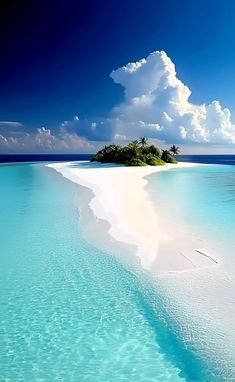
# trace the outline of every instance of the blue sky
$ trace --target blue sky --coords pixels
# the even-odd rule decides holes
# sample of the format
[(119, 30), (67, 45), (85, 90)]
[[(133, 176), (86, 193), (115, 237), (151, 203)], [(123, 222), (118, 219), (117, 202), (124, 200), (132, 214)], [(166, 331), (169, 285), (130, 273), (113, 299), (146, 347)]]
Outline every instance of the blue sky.
[[(178, 142), (188, 152), (210, 152), (212, 148), (221, 152), (232, 152), (235, 139), (233, 124), (235, 120), (235, 2), (231, 0), (219, 1), (177, 1), (135, 0), (113, 2), (108, 0), (94, 1), (49, 0), (38, 2), (23, 2), (16, 4), (1, 5), (0, 114), (0, 152), (94, 152), (103, 142), (116, 141), (120, 144), (144, 134), (162, 145)], [(160, 88), (150, 89), (154, 97), (151, 105), (139, 114), (139, 109), (129, 107), (135, 97), (150, 96), (149, 88), (142, 94), (138, 86), (140, 75), (129, 76), (128, 84), (123, 85), (123, 77), (118, 80), (110, 79), (110, 73), (128, 64), (146, 58), (154, 51), (164, 51), (175, 65), (178, 79), (191, 90), (188, 110), (169, 107), (171, 90), (177, 85), (171, 84), (167, 94), (167, 100), (161, 101), (161, 113), (158, 102)], [(157, 77), (159, 68), (167, 63), (163, 56), (157, 55), (154, 59), (158, 67), (154, 72)], [(133, 79), (136, 87), (132, 100), (124, 95)], [(169, 115), (175, 130), (164, 124), (164, 112)], [(222, 112), (225, 108), (230, 110), (231, 117)], [(211, 104), (213, 100), (219, 101), (219, 105)], [(141, 75), (141, 81), (148, 81)], [(141, 71), (146, 72), (147, 64)], [(137, 120), (134, 115), (141, 115)], [(205, 104), (206, 110), (200, 107)], [(195, 136), (193, 128), (197, 130)]]

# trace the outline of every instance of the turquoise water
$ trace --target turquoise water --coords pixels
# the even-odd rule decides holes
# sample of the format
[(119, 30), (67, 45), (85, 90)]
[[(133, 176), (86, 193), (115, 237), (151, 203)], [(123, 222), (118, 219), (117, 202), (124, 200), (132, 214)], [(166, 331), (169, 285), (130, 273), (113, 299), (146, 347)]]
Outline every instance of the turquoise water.
[[(159, 291), (147, 275), (136, 269), (129, 269), (110, 253), (106, 253), (84, 239), (83, 226), (86, 222), (82, 221), (78, 207), (83, 203), (86, 190), (66, 180), (54, 171), (39, 164), (35, 165), (13, 165), (0, 167), (0, 240), (1, 244), (0, 261), (0, 380), (13, 382), (28, 381), (130, 382), (187, 381), (212, 382), (232, 380), (226, 377), (215, 375), (209, 357), (205, 360), (182, 333), (178, 329), (181, 325), (173, 316), (167, 294), (163, 296), (160, 292), (161, 279), (157, 283)], [(158, 189), (167, 190), (166, 197), (174, 190), (175, 197), (180, 199), (180, 194), (184, 190), (191, 172), (187, 170), (180, 170), (177, 181), (174, 172), (158, 174)], [(207, 177), (207, 172), (201, 174), (204, 170), (200, 168), (193, 170), (195, 174), (190, 181), (190, 188), (197, 184), (196, 178)], [(210, 176), (215, 176), (215, 169), (210, 169)], [(204, 202), (197, 194), (197, 203)], [(217, 200), (217, 196), (213, 194), (212, 200)], [(155, 180), (151, 184), (154, 189)]]
[[(203, 380), (200, 362), (184, 349), (169, 329), (155, 297), (151, 285), (123, 266), (114, 257), (99, 250), (85, 241), (82, 235), (81, 223), (77, 206), (81, 202), (84, 190), (66, 180), (52, 170), (38, 165), (13, 165), (0, 167), (0, 206), (1, 216), (0, 227), (1, 243), (0, 266), (0, 381), (18, 382), (23, 381), (105, 381), (109, 382), (128, 381), (142, 382), (153, 381), (184, 381)], [(155, 307), (151, 303), (150, 298), (154, 299)], [(194, 364), (194, 371), (189, 366)]]
[(200, 246), (200, 239), (206, 239), (208, 243), (209, 253), (216, 254), (217, 265), (201, 268), (190, 272), (179, 272), (174, 274), (162, 276), (158, 282), (158, 293), (162, 293), (170, 314), (174, 321), (174, 330), (188, 347), (204, 361), (204, 368), (208, 368), (208, 373), (204, 380), (213, 381), (235, 381), (235, 306), (234, 302), (235, 292), (235, 167), (223, 165), (210, 165), (191, 168), (184, 168), (163, 172), (149, 176), (147, 188), (156, 206), (164, 211), (164, 218), (176, 224), (183, 224), (187, 230), (186, 240), (190, 241), (190, 235), (196, 235)]
[(173, 218), (176, 217), (185, 223), (199, 231), (218, 245), (226, 249), (221, 254), (221, 261), (226, 261), (235, 266), (235, 170), (235, 166), (217, 165), (207, 165), (190, 168), (184, 168), (158, 173), (147, 178), (150, 180), (148, 187), (149, 191), (157, 203), (164, 205), (164, 207)]

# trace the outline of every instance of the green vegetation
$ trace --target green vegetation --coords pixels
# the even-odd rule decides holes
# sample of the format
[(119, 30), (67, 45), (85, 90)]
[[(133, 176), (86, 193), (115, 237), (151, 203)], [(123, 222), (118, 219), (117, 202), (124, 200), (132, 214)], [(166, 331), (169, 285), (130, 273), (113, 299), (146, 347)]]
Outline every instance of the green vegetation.
[(161, 150), (153, 144), (149, 145), (148, 143), (148, 139), (142, 136), (139, 141), (135, 140), (131, 142), (126, 146), (121, 146), (113, 144), (104, 147), (94, 155), (91, 161), (95, 161), (103, 163), (109, 163), (124, 164), (127, 166), (145, 166), (149, 165), (154, 166), (165, 165), (165, 163), (177, 163), (175, 157), (179, 152), (179, 148), (174, 145), (169, 150)]
[(137, 158), (132, 158), (134, 159), (131, 159), (124, 164), (127, 166), (147, 166), (147, 163), (143, 162), (142, 160)]
[(176, 165), (177, 161), (173, 156), (172, 156), (168, 150), (164, 150), (163, 149), (161, 158), (164, 162), (169, 163), (173, 163), (173, 164), (175, 163)]
[(165, 163), (161, 158), (157, 157), (151, 157), (145, 162), (149, 165), (154, 166), (165, 165)]

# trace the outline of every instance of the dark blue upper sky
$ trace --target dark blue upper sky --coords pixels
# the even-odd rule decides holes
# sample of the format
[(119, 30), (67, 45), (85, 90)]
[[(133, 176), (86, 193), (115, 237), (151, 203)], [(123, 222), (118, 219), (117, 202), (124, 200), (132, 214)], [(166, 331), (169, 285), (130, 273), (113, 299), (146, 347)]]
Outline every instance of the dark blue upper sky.
[(176, 65), (178, 77), (193, 90), (192, 101), (198, 103), (209, 102), (214, 99), (219, 99), (223, 105), (235, 112), (235, 23), (235, 1), (181, 0), (164, 1), (150, 0), (88, 1), (57, 0), (35, 1), (1, 1), (0, 24), (1, 57), (0, 62), (0, 120), (19, 121), (29, 126), (56, 126), (59, 121), (69, 118), (75, 114), (88, 118), (104, 115), (121, 100), (123, 92), (121, 87), (114, 84), (109, 75), (112, 70), (146, 56), (152, 51), (164, 49)]

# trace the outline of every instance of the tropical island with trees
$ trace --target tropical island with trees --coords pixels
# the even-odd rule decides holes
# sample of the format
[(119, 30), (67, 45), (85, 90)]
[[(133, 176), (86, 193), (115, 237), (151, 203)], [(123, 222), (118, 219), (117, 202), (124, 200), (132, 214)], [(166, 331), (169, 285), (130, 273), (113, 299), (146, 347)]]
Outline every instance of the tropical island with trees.
[(175, 157), (180, 151), (178, 146), (172, 145), (169, 150), (162, 150), (152, 144), (148, 144), (148, 139), (142, 136), (139, 141), (135, 140), (131, 142), (126, 146), (122, 146), (114, 144), (108, 145), (105, 146), (92, 157), (91, 161), (94, 162), (122, 164), (128, 166), (145, 166), (149, 165), (154, 166), (160, 166), (169, 163), (177, 164), (178, 163)]

